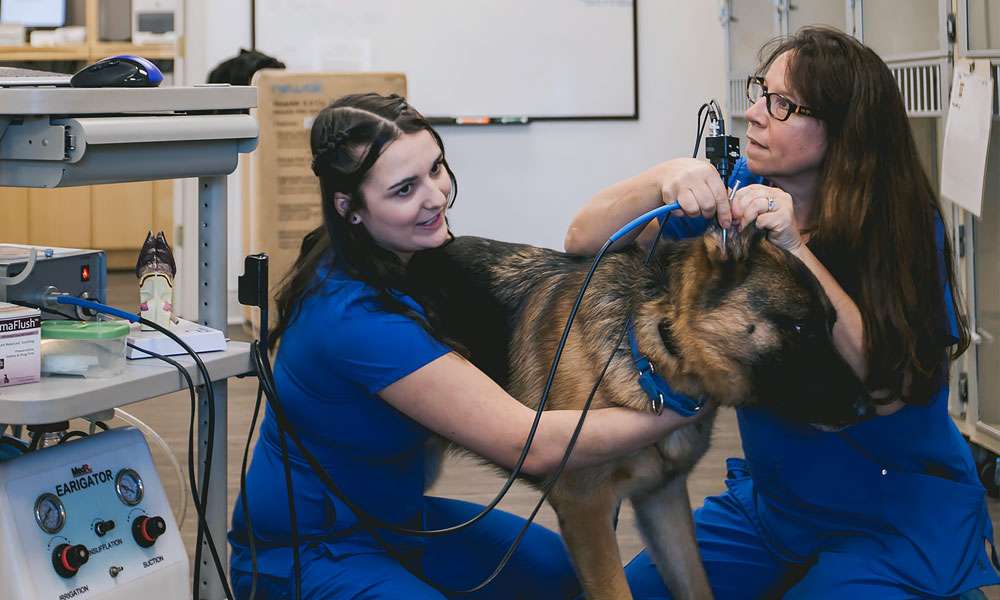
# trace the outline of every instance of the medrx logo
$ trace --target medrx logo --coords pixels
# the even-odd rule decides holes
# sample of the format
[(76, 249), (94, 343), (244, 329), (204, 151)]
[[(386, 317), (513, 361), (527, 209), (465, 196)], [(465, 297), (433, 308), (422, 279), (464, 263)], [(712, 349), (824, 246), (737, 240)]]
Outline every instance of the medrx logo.
[(88, 464), (84, 464), (78, 467), (72, 467), (72, 475), (75, 477), (86, 475), (92, 473), (92, 467)]

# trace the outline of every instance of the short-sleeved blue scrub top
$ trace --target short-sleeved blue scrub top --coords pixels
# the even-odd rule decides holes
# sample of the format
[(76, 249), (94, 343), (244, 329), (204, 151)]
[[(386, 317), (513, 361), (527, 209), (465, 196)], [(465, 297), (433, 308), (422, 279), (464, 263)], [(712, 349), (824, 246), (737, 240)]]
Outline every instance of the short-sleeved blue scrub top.
[[(450, 351), (409, 317), (389, 312), (377, 304), (375, 289), (335, 268), (320, 272), (320, 289), (302, 302), (298, 313), (284, 334), (274, 368), (274, 379), (283, 408), (308, 449), (322, 464), (347, 497), (377, 518), (406, 527), (421, 528), (426, 466), (424, 448), (432, 434), (381, 399), (376, 394), (389, 385)], [(292, 564), (289, 515), (277, 420), (268, 406), (247, 478), (247, 498), (257, 546), (258, 573), (289, 578)], [(327, 544), (334, 555), (382, 550), (378, 542), (360, 528), (351, 511), (327, 489), (288, 440), (300, 540)], [(229, 536), (234, 549), (233, 568), (251, 572), (242, 503), (238, 501), (233, 514), (233, 528)], [(420, 549), (423, 538), (382, 535), (404, 555)], [(403, 294), (395, 297), (422, 315), (421, 306)]]

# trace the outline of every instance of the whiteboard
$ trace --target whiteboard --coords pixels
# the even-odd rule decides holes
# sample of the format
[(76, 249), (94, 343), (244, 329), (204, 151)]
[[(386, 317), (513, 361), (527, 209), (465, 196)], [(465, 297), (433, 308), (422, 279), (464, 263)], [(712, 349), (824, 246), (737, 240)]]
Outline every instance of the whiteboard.
[(325, 71), (398, 71), (406, 74), (411, 103), (427, 116), (526, 116), (534, 118), (637, 118), (636, 18), (634, 0), (255, 0), (255, 48), (282, 60), (290, 70)]

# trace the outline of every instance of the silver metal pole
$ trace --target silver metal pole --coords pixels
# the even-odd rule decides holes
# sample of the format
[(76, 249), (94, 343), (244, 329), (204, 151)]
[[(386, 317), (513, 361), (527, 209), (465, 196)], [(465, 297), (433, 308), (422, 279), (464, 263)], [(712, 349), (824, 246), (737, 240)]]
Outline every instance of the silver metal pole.
[[(198, 186), (198, 317), (201, 324), (226, 332), (227, 323), (227, 176), (199, 177)], [(214, 439), (208, 440), (208, 403), (206, 394), (200, 393), (198, 454), (200, 478), (204, 478), (206, 453), (210, 442), (213, 449), (210, 482), (205, 510), (206, 523), (214, 541), (224, 568), (228, 568), (226, 533), (227, 529), (227, 381), (223, 380), (212, 383), (215, 400), (215, 424)], [(205, 600), (224, 599), (223, 588), (206, 540), (202, 548), (201, 580), (199, 584), (199, 596)]]

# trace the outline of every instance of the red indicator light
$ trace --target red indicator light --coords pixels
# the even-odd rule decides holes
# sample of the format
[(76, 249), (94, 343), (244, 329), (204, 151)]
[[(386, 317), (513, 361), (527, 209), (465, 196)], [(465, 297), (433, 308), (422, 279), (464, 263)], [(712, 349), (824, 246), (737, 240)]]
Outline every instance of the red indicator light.
[(90, 269), (89, 265), (81, 265), (80, 277), (82, 282), (90, 282)]

